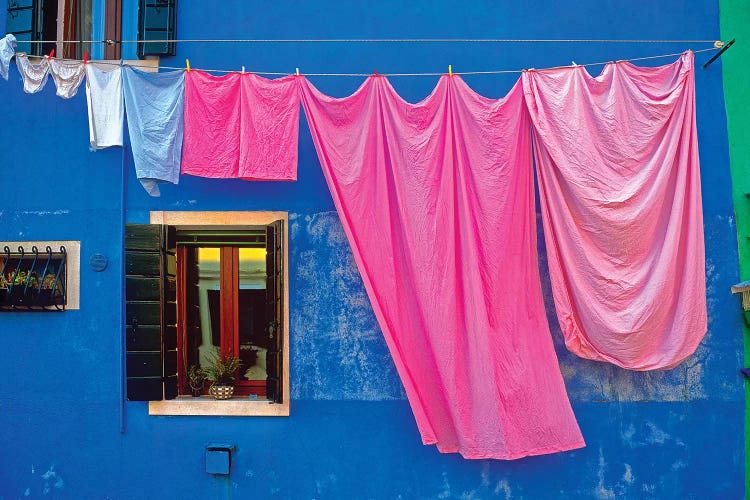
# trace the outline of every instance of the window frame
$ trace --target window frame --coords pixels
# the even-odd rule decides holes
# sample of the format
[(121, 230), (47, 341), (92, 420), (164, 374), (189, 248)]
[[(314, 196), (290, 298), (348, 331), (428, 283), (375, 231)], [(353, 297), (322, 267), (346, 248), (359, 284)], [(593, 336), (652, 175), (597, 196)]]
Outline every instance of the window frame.
[(288, 212), (274, 211), (232, 212), (185, 212), (151, 211), (149, 223), (175, 226), (179, 229), (202, 230), (210, 227), (223, 226), (237, 230), (250, 229), (269, 225), (278, 220), (283, 220), (282, 236), (283, 240), (283, 305), (282, 344), (283, 348), (282, 359), (282, 403), (275, 403), (259, 399), (242, 398), (220, 401), (207, 397), (179, 396), (175, 399), (159, 401), (150, 401), (148, 407), (149, 415), (204, 415), (227, 416), (289, 416), (290, 412), (289, 312), (288, 221)]

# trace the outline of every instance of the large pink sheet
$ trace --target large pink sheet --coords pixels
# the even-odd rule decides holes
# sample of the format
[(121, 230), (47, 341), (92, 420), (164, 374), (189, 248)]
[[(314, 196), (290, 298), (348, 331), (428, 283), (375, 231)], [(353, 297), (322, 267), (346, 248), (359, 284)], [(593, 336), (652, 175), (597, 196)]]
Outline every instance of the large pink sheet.
[(497, 101), (478, 96), (457, 76), (444, 76), (430, 96), (414, 106), (400, 99), (385, 77), (370, 77), (352, 96), (338, 100), (324, 95), (300, 77), (303, 105), (322, 167), (374, 310), (403, 383), (424, 444), (436, 444), (440, 452), (458, 452), (466, 458), (512, 459), (585, 446), (566, 394), (546, 320), (537, 265), (533, 181), (529, 125), (520, 83), (503, 99)]
[(220, 77), (201, 71), (188, 71), (185, 76), (185, 128), (181, 172), (185, 174), (207, 177), (228, 178), (241, 178), (249, 180), (296, 180), (299, 113), (299, 92), (294, 76), (271, 80), (252, 74), (231, 73)]
[(549, 268), (558, 318), (569, 350), (584, 358), (610, 362), (627, 369), (646, 370), (673, 367), (693, 353), (707, 330), (703, 229), (694, 94), (693, 55), (689, 51), (673, 64), (656, 68), (641, 68), (625, 62), (607, 64), (599, 77), (592, 78), (583, 67), (524, 72), (522, 77), (525, 96), (533, 124), (536, 159)]

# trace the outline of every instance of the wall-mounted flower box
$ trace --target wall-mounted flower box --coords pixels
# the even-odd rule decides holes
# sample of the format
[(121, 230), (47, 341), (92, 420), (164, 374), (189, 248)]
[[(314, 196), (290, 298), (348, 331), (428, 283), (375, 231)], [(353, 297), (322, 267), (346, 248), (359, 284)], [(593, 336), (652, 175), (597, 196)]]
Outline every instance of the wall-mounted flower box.
[(66, 269), (67, 253), (64, 245), (54, 250), (50, 245), (40, 252), (36, 245), (26, 250), (22, 245), (13, 250), (5, 244), (0, 255), (0, 311), (16, 311), (20, 310), (37, 311), (64, 311), (67, 301), (66, 293), (67, 277)]

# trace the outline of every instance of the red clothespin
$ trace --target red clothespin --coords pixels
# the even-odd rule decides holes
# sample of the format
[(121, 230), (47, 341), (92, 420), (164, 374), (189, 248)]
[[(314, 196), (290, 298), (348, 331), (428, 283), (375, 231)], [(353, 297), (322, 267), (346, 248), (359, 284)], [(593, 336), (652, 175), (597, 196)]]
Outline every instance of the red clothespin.
[(380, 76), (377, 70), (375, 68), (374, 72), (374, 76), (378, 77), (379, 76)]
[(53, 48), (49, 54), (48, 57), (48, 59), (50, 59), (54, 58), (55, 53), (55, 49)]
[(86, 65), (88, 62), (89, 58), (89, 54), (86, 50), (86, 52), (84, 52), (83, 64)]

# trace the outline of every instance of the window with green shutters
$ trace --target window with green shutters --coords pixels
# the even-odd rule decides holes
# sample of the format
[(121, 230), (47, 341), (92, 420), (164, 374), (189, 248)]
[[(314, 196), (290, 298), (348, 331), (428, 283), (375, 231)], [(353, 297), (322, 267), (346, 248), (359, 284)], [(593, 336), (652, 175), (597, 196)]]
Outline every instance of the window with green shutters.
[(278, 220), (265, 225), (241, 228), (223, 227), (200, 228), (158, 224), (128, 225), (125, 238), (127, 367), (128, 399), (142, 401), (170, 400), (190, 393), (186, 376), (191, 365), (201, 366), (219, 353), (237, 356), (243, 361), (235, 385), (235, 398), (253, 398), (278, 403), (284, 403), (285, 332), (285, 267), (284, 222)]

